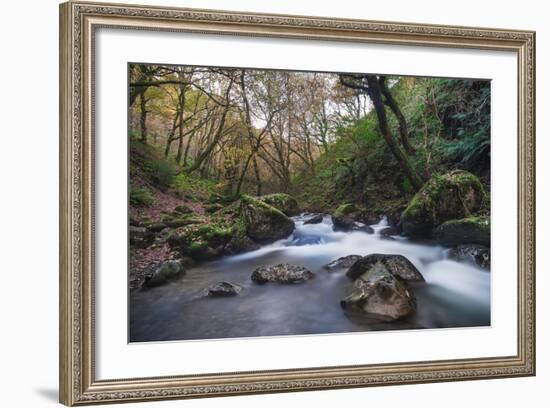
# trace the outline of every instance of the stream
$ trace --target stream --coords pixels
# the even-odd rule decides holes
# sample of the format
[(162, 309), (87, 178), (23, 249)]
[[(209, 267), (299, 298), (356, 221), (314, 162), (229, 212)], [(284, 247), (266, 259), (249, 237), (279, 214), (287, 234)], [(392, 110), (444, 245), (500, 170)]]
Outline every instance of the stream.
[[(357, 231), (349, 232), (334, 232), (330, 216), (325, 216), (321, 224), (303, 224), (311, 216), (301, 215), (293, 217), (296, 227), (291, 236), (250, 252), (221, 258), (192, 268), (178, 281), (151, 289), (134, 291), (129, 294), (130, 307), (129, 342), (135, 342), (248, 337), (356, 332), (361, 331), (490, 326), (490, 273), (469, 263), (461, 263), (447, 259), (447, 250), (440, 246), (413, 242), (403, 237), (395, 236), (391, 239), (384, 239), (378, 232), (387, 225), (385, 219), (373, 226), (374, 234)], [(353, 282), (345, 276), (346, 269), (329, 271), (323, 266), (337, 258), (352, 254), (367, 255), (372, 253), (401, 254), (408, 258), (424, 276), (426, 283), (410, 284), (417, 300), (417, 312), (411, 316), (389, 323), (371, 321), (345, 315), (339, 301), (345, 297)], [(288, 263), (305, 266), (317, 276), (308, 282), (290, 285), (271, 283), (260, 285), (251, 281), (250, 276), (258, 266), (273, 265), (280, 263)], [(227, 281), (241, 286), (242, 290), (238, 296), (215, 298), (202, 296), (204, 288), (221, 281)]]

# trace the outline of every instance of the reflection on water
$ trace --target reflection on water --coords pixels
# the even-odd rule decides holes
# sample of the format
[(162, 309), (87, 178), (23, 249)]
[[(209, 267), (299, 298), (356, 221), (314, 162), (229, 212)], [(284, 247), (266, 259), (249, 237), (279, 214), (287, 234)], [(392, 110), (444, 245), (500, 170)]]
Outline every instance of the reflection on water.
[[(168, 285), (130, 293), (130, 342), (308, 334), (354, 332), (358, 331), (481, 326), (490, 325), (490, 274), (469, 264), (446, 260), (444, 247), (414, 243), (400, 237), (390, 240), (381, 238), (379, 231), (387, 225), (385, 220), (374, 226), (375, 234), (360, 232), (334, 232), (328, 215), (320, 224), (303, 224), (307, 216), (297, 216), (295, 232), (289, 237), (251, 252), (219, 259), (189, 270), (181, 280)], [(336, 258), (352, 254), (366, 255), (371, 253), (400, 254), (406, 256), (424, 275), (426, 283), (411, 285), (417, 299), (417, 311), (415, 315), (393, 323), (377, 323), (345, 315), (339, 304), (351, 285), (343, 270), (327, 271), (322, 267)], [(283, 262), (305, 266), (317, 275), (314, 279), (302, 284), (290, 285), (274, 284), (256, 285), (250, 279), (251, 273), (257, 266), (278, 264)], [(240, 285), (244, 288), (238, 296), (221, 298), (203, 298), (202, 291), (205, 287), (223, 280)]]

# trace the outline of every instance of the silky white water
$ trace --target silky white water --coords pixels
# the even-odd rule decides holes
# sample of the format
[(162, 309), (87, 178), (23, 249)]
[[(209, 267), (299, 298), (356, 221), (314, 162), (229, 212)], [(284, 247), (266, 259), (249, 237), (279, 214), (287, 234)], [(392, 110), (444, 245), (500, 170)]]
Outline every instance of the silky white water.
[[(461, 263), (446, 259), (447, 250), (440, 246), (414, 242), (399, 236), (384, 238), (378, 232), (388, 225), (385, 219), (372, 227), (376, 233), (333, 231), (331, 218), (327, 215), (320, 224), (304, 224), (309, 215), (294, 216), (296, 227), (291, 236), (253, 251), (208, 262), (190, 270), (180, 281), (145, 291), (135, 291), (130, 296), (130, 341), (149, 341), (333, 333), (358, 331), (462, 327), (490, 325), (490, 273), (469, 263)], [(417, 310), (414, 315), (392, 323), (376, 322), (346, 315), (338, 303), (349, 291), (351, 282), (345, 275), (345, 270), (327, 271), (323, 266), (337, 258), (351, 254), (366, 255), (371, 253), (398, 254), (406, 256), (425, 277), (426, 282), (410, 285), (417, 299)], [(305, 266), (317, 276), (312, 280), (301, 284), (289, 285), (275, 284), (257, 285), (250, 280), (250, 275), (258, 266), (271, 265), (284, 262)], [(219, 281), (228, 281), (242, 286), (243, 290), (238, 296), (222, 298), (206, 298), (201, 295), (204, 288)]]

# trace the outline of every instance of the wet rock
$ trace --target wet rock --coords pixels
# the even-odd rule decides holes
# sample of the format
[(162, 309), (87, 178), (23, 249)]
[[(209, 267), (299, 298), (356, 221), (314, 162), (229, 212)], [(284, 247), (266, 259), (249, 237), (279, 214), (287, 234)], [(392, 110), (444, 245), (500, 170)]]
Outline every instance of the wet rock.
[(378, 224), (384, 216), (378, 214), (366, 213), (361, 216), (361, 221), (369, 225), (371, 225)]
[(235, 225), (233, 228), (233, 234), (231, 239), (225, 248), (228, 254), (236, 254), (240, 253), (254, 250), (259, 249), (261, 245), (252, 240), (246, 233), (246, 229), (239, 225)]
[(468, 262), (473, 264), (483, 269), (490, 270), (490, 252), (489, 248), (481, 245), (473, 244), (468, 244), (464, 245), (460, 245), (449, 250), (448, 258), (455, 260), (459, 262)]
[(229, 282), (224, 281), (216, 283), (210, 286), (204, 290), (204, 296), (213, 297), (224, 297), (235, 296), (239, 294), (242, 289), (240, 286), (231, 283)]
[(170, 282), (176, 280), (185, 274), (185, 271), (182, 265), (179, 261), (167, 261), (154, 270), (153, 275), (146, 276), (142, 286), (148, 288), (162, 285)]
[(293, 216), (299, 214), (299, 206), (297, 200), (293, 197), (288, 194), (282, 193), (275, 193), (273, 194), (265, 195), (258, 198), (261, 201), (277, 209), (283, 213), (288, 216)]
[(366, 316), (377, 320), (388, 321), (393, 321), (415, 312), (416, 308), (416, 301), (414, 295), (410, 292), (405, 283), (397, 279), (382, 262), (377, 262), (369, 268), (369, 270), (358, 277), (354, 282), (353, 288), (348, 296), (341, 301), (341, 307), (347, 311), (360, 313)]
[(304, 224), (317, 224), (322, 222), (323, 220), (323, 214), (317, 214), (305, 221)]
[(379, 233), (383, 239), (388, 239), (392, 240), (395, 239), (391, 236), (399, 235), (399, 234), (396, 228), (392, 227), (385, 227), (379, 231)]
[(363, 214), (361, 210), (352, 203), (347, 203), (339, 206), (331, 216), (333, 224), (333, 231), (361, 231), (372, 234), (375, 231), (370, 226), (363, 223)]
[(424, 278), (418, 270), (405, 256), (394, 254), (390, 255), (382, 254), (370, 254), (356, 261), (349, 269), (345, 275), (354, 280), (370, 270), (375, 265), (379, 263), (383, 265), (389, 272), (397, 278), (406, 281), (415, 281), (420, 282), (424, 281)]
[(374, 230), (371, 226), (358, 222), (354, 222), (350, 229), (352, 231), (360, 231), (371, 234), (374, 234)]
[(446, 246), (454, 246), (462, 244), (477, 244), (486, 246), (490, 246), (490, 221), (488, 217), (470, 217), (462, 219), (448, 221), (438, 226), (434, 231), (434, 239), (439, 243)]
[(129, 225), (129, 236), (130, 244), (135, 247), (140, 248), (145, 248), (151, 245), (154, 241), (155, 237), (153, 233), (144, 227), (140, 227)]
[(346, 203), (339, 206), (334, 212), (331, 216), (333, 224), (333, 229), (336, 231), (348, 231), (352, 229), (356, 222), (358, 216), (359, 210), (354, 204), (350, 203)]
[(278, 209), (262, 201), (249, 196), (243, 196), (241, 200), (241, 212), (243, 216), (247, 234), (251, 238), (255, 241), (263, 243), (272, 242), (289, 236), (294, 229), (294, 222)]
[(358, 255), (349, 255), (347, 256), (341, 257), (337, 259), (332, 261), (326, 265), (325, 266), (326, 269), (330, 270), (343, 269), (347, 269), (351, 267), (354, 263), (363, 258), (362, 256)]
[(432, 230), (439, 225), (449, 220), (466, 217), (483, 209), (486, 204), (486, 193), (478, 178), (471, 173), (461, 170), (456, 170), (445, 174), (432, 177), (411, 200), (401, 216), (400, 223), (403, 231), (406, 235), (418, 237), (430, 237)]
[(265, 266), (257, 268), (252, 274), (251, 277), (252, 281), (259, 283), (275, 282), (282, 283), (301, 283), (311, 279), (315, 276), (311, 271), (302, 266), (284, 263), (271, 266)]

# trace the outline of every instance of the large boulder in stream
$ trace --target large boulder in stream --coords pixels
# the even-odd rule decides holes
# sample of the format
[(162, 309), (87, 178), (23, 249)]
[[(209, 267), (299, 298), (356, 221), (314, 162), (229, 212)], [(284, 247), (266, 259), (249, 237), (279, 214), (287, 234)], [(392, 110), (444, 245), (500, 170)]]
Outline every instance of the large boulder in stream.
[(302, 266), (285, 263), (275, 265), (258, 267), (256, 270), (254, 270), (251, 276), (252, 281), (262, 284), (267, 282), (288, 283), (301, 283), (311, 279), (315, 276), (311, 271)]
[(255, 241), (263, 243), (272, 242), (289, 236), (293, 231), (295, 226), (293, 221), (282, 212), (276, 208), (263, 201), (250, 196), (244, 195), (241, 199), (241, 213), (243, 217), (247, 234), (251, 238)]
[(185, 274), (185, 270), (181, 262), (173, 260), (165, 262), (158, 267), (154, 271), (151, 275), (145, 277), (143, 284), (143, 288), (149, 288), (162, 285), (176, 280)]
[(410, 281), (423, 282), (424, 278), (415, 266), (404, 256), (396, 254), (387, 255), (385, 254), (370, 254), (358, 260), (350, 267), (345, 275), (352, 279), (357, 279), (376, 265), (380, 263), (385, 267), (387, 271), (397, 278), (404, 281)]
[(464, 245), (459, 245), (449, 250), (449, 254), (448, 255), (450, 259), (460, 262), (468, 262), (473, 264), (483, 269), (490, 270), (490, 250), (486, 246), (474, 244), (466, 244)]
[(384, 321), (393, 321), (413, 313), (416, 309), (416, 301), (414, 296), (408, 289), (405, 283), (397, 279), (382, 262), (377, 262), (354, 281), (353, 287), (349, 295), (341, 301), (341, 307), (347, 311), (357, 312), (367, 317)]
[(475, 244), (487, 246), (490, 246), (490, 221), (489, 217), (470, 217), (461, 219), (447, 221), (438, 226), (433, 233), (434, 239), (439, 243), (446, 246), (454, 246), (462, 244)]
[(300, 212), (298, 203), (296, 199), (290, 195), (285, 193), (275, 193), (271, 194), (265, 195), (259, 197), (258, 199), (271, 206), (274, 207), (288, 216), (293, 216), (298, 214)]
[(363, 231), (371, 234), (375, 232), (371, 227), (361, 222), (362, 218), (362, 211), (352, 203), (345, 203), (338, 207), (331, 216), (333, 224), (333, 229), (336, 231)]
[(433, 229), (444, 222), (449, 220), (467, 217), (479, 211), (486, 205), (487, 195), (478, 178), (469, 172), (461, 170), (455, 170), (445, 174), (433, 176), (412, 199), (401, 215), (400, 222), (403, 231), (406, 235), (418, 237), (430, 237)]

